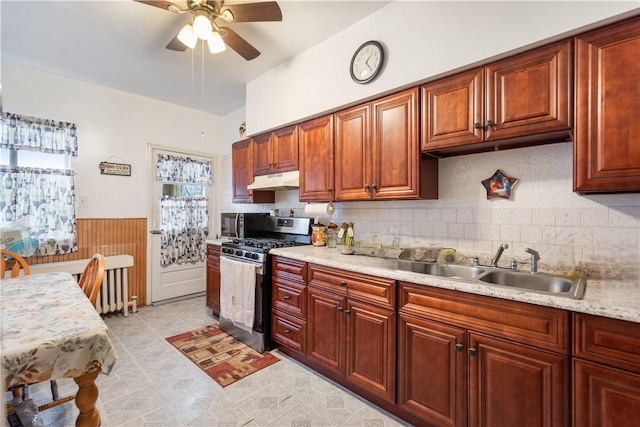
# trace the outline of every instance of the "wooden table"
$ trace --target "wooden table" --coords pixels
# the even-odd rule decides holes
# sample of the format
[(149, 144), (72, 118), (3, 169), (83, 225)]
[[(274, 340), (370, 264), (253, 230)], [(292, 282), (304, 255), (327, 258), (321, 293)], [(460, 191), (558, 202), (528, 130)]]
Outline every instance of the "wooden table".
[(80, 413), (76, 422), (77, 426), (100, 426), (100, 417), (95, 405), (98, 395), (98, 389), (94, 382), (99, 373), (109, 374), (117, 359), (116, 351), (109, 337), (108, 328), (73, 278), (69, 273), (48, 273), (10, 279), (2, 279), (0, 286), (0, 299), (2, 367), (2, 378), (4, 390), (15, 385), (36, 383), (56, 379), (73, 378), (79, 387), (75, 401)]

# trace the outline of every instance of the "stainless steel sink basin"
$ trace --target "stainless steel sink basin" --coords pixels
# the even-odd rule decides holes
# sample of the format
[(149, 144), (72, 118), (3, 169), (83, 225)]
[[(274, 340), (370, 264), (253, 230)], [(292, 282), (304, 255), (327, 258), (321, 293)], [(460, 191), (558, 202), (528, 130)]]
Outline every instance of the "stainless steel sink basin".
[(586, 280), (582, 278), (578, 278), (574, 280), (561, 277), (542, 274), (532, 274), (528, 273), (504, 270), (491, 270), (481, 275), (477, 280), (490, 284), (520, 289), (533, 292), (558, 296), (563, 296), (578, 299), (583, 297), (585, 288)]
[(508, 270), (491, 267), (468, 266), (402, 259), (398, 259), (396, 269), (451, 279), (458, 279), (468, 281), (478, 281), (491, 286), (507, 287), (535, 293), (579, 299), (583, 298), (587, 280), (583, 278), (570, 279), (541, 273), (537, 274), (531, 274), (527, 272)]
[(457, 265), (422, 262), (398, 260), (398, 269), (449, 278), (469, 279), (476, 280), (485, 270), (478, 267), (474, 267)]

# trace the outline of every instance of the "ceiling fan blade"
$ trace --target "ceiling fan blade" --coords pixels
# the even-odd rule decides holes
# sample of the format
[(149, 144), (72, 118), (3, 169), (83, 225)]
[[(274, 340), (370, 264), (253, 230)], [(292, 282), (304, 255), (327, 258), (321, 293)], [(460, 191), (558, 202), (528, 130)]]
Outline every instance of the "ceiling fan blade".
[(171, 2), (162, 0), (134, 0), (134, 1), (152, 6), (167, 10), (170, 10), (170, 6), (178, 10), (180, 10), (179, 6)]
[(183, 52), (187, 49), (187, 46), (184, 44), (179, 40), (177, 35), (167, 44), (166, 49)]
[(222, 38), (225, 43), (248, 61), (254, 59), (261, 53), (256, 49), (244, 39), (232, 30), (231, 28), (222, 26), (221, 30), (225, 31), (228, 33)]
[(233, 20), (230, 22), (247, 22), (270, 21), (282, 21), (282, 14), (279, 6), (274, 0), (269, 2), (253, 3), (249, 3), (224, 6), (220, 11), (222, 15), (221, 17), (224, 18), (223, 11), (228, 10), (233, 14)]

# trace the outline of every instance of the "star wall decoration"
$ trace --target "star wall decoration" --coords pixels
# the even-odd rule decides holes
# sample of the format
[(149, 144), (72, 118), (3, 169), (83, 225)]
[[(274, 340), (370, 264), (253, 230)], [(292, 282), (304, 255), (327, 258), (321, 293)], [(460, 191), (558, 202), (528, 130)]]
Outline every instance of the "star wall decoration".
[(491, 177), (482, 181), (482, 185), (485, 187), (487, 194), (487, 199), (501, 198), (512, 199), (513, 187), (518, 183), (518, 179), (507, 176), (504, 172), (499, 169)]

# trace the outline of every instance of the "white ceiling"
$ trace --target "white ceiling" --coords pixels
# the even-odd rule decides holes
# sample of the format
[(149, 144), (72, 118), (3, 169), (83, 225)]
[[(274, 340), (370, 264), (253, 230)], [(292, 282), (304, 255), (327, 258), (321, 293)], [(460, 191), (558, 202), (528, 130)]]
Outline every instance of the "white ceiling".
[[(283, 22), (243, 23), (228, 24), (231, 28), (260, 51), (262, 55), (248, 62), (231, 49), (216, 55), (201, 51), (202, 41), (192, 50), (178, 52), (165, 49), (167, 44), (190, 18), (190, 14), (178, 14), (129, 0), (79, 1), (18, 1), (2, 0), (0, 4), (1, 22), (1, 59), (56, 74), (224, 116), (245, 105), (245, 83), (352, 25), (390, 2), (378, 0), (366, 1), (333, 1), (277, 0), (283, 15)], [(175, 0), (175, 4), (186, 7), (186, 0)], [(252, 1), (227, 1), (228, 4)]]

